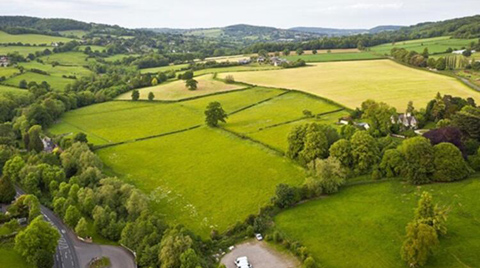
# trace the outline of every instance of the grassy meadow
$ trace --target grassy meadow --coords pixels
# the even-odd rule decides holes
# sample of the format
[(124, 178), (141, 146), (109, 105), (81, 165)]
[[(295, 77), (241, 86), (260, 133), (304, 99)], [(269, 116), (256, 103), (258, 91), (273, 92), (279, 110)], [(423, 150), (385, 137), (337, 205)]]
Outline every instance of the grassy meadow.
[(62, 134), (83, 132), (87, 134), (89, 141), (97, 145), (126, 141), (180, 130), (204, 123), (204, 109), (211, 101), (219, 101), (227, 113), (232, 112), (247, 106), (281, 94), (281, 90), (261, 88), (254, 88), (245, 90), (187, 101), (172, 103), (144, 102), (116, 101), (89, 106), (66, 113), (58, 123), (48, 130), (54, 134)]
[(477, 253), (480, 249), (480, 231), (478, 219), (480, 215), (480, 202), (477, 196), (480, 189), (480, 177), (478, 173), (474, 178), (460, 182), (450, 183), (442, 183), (420, 186), (415, 186), (396, 181), (354, 186), (343, 189), (338, 193), (329, 197), (305, 203), (280, 214), (275, 218), (276, 226), (288, 237), (296, 240), (307, 246), (313, 256), (319, 260), (324, 268), (347, 268), (352, 267), (365, 268), (376, 267), (395, 268), (406, 267), (399, 254), (405, 233), (406, 224), (413, 219), (414, 213), (420, 194), (424, 191), (429, 191), (433, 196), (435, 202), (450, 209), (447, 224), (448, 234), (440, 239), (440, 247), (425, 267), (452, 268), (477, 267), (480, 262), (480, 257)]
[(28, 62), (22, 62), (17, 64), (23, 67), (27, 70), (34, 69), (38, 69), (47, 72), (53, 76), (62, 77), (62, 75), (73, 76), (71, 75), (79, 77), (91, 75), (93, 73), (90, 70), (81, 66), (62, 66), (64, 65), (53, 66), (50, 64), (43, 64), (36, 61), (32, 61)]
[(14, 245), (14, 241), (8, 240), (10, 241), (0, 241), (0, 267), (5, 268), (34, 268), (34, 266), (27, 263), (24, 258), (13, 249)]
[(40, 46), (42, 47), (32, 46), (0, 46), (0, 55), (5, 55), (9, 53), (19, 52), (18, 53), (23, 56), (26, 56), (31, 53), (33, 54), (38, 51), (43, 51), (46, 49), (52, 50), (53, 48), (54, 47)]
[(75, 36), (77, 38), (81, 38), (88, 33), (84, 30), (67, 30), (65, 31), (60, 31), (59, 33), (63, 36)]
[(0, 85), (0, 96), (4, 94), (9, 94), (20, 95), (20, 94), (24, 95), (28, 95), (29, 93), (27, 90), (14, 87), (7, 86), (3, 85)]
[(24, 34), (14, 35), (6, 33), (7, 32), (0, 31), (0, 44), (17, 43), (21, 42), (19, 43), (34, 45), (49, 45), (53, 42), (68, 42), (72, 40), (73, 39), (63, 37), (43, 35), (33, 34)]
[[(245, 87), (234, 84), (229, 84), (213, 79), (213, 75), (205, 75), (194, 78), (198, 81), (197, 89), (192, 91), (186, 88), (184, 80), (180, 80), (159, 84), (160, 85), (139, 89), (140, 99), (147, 100), (149, 92), (153, 92), (156, 100), (177, 100), (186, 98), (195, 97), (216, 93), (228, 91)], [(125, 100), (130, 100), (132, 92), (126, 92), (118, 97), (118, 99)]]
[(0, 67), (0, 77), (3, 77), (7, 78), (11, 76), (20, 72), (19, 69), (12, 67)]
[(28, 82), (35, 81), (36, 83), (40, 83), (44, 81), (45, 81), (54, 89), (59, 90), (63, 90), (66, 85), (76, 82), (75, 81), (74, 79), (63, 78), (60, 76), (46, 75), (30, 72), (26, 72), (24, 73), (16, 76), (12, 78), (8, 79), (4, 82), (5, 84), (18, 87), (21, 80), (26, 80), (28, 84)]
[(283, 57), (290, 61), (295, 61), (301, 59), (307, 62), (319, 62), (340, 61), (344, 61), (365, 60), (378, 59), (383, 58), (383, 56), (369, 52), (352, 52), (348, 53), (325, 53), (309, 54), (299, 55), (301, 56), (295, 55), (291, 55)]
[(88, 65), (87, 55), (81, 52), (65, 52), (63, 53), (56, 53), (46, 56), (41, 57), (40, 59), (44, 61), (46, 63), (50, 63), (57, 62), (61, 65), (72, 66), (83, 66)]
[(172, 71), (176, 71), (180, 70), (189, 66), (189, 64), (179, 64), (177, 65), (172, 65), (157, 67), (141, 69), (140, 71), (142, 74), (151, 73), (165, 72)]
[(280, 157), (258, 144), (241, 139), (220, 129), (201, 128), (173, 135), (101, 149), (97, 152), (107, 166), (113, 170), (121, 178), (134, 184), (149, 195), (155, 206), (166, 218), (169, 222), (183, 224), (204, 237), (208, 237), (212, 229), (223, 231), (232, 226), (238, 221), (242, 221), (250, 214), (257, 213), (259, 208), (268, 203), (279, 183), (299, 184), (304, 180), (303, 170), (284, 158)]
[(406, 108), (408, 101), (413, 101), (415, 107), (425, 107), (428, 101), (435, 97), (437, 92), (464, 97), (472, 97), (480, 102), (480, 94), (453, 78), (421, 70), (418, 70), (401, 65), (389, 60), (370, 60), (368, 61), (336, 62), (312, 64), (308, 67), (257, 72), (236, 72), (219, 74), (219, 78), (223, 78), (228, 75), (233, 75), (236, 81), (265, 86), (294, 89), (303, 91), (335, 101), (350, 108), (359, 107), (367, 98), (385, 102), (402, 111)]
[(386, 54), (390, 55), (391, 49), (395, 47), (400, 48), (404, 48), (410, 51), (411, 50), (415, 51), (419, 53), (423, 52), (424, 48), (427, 47), (430, 54), (434, 54), (441, 53), (445, 52), (448, 48), (452, 48), (454, 50), (458, 50), (466, 46), (472, 42), (477, 42), (479, 39), (452, 39), (447, 36), (442, 37), (438, 37), (423, 39), (404, 41), (400, 41), (393, 44), (391, 43), (371, 47), (371, 51), (376, 52), (382, 54)]

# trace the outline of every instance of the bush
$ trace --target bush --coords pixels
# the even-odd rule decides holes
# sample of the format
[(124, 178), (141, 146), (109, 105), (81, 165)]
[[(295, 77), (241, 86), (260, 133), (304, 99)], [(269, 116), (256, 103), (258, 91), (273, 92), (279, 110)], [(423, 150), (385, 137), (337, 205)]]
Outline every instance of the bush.
[(225, 81), (227, 84), (231, 84), (235, 82), (235, 80), (233, 76), (232, 75), (228, 75), (225, 77)]
[(253, 237), (254, 235), (254, 227), (250, 225), (249, 225), (246, 230), (246, 235), (249, 237)]
[(304, 262), (303, 265), (304, 268), (316, 268), (318, 267), (315, 261), (312, 257), (307, 257)]
[(470, 170), (467, 165), (459, 149), (454, 145), (450, 143), (441, 143), (434, 146), (434, 165), (433, 180), (443, 182), (455, 181), (465, 179), (470, 174)]

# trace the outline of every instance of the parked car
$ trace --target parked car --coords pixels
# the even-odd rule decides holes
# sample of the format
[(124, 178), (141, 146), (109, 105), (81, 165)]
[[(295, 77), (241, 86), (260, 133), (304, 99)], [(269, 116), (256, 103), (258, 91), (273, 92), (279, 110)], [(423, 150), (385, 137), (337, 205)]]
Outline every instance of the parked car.
[(258, 241), (262, 241), (263, 240), (263, 236), (259, 233), (256, 233), (255, 236)]
[(253, 266), (248, 262), (248, 258), (245, 256), (244, 256), (237, 258), (234, 262), (237, 268), (253, 268)]

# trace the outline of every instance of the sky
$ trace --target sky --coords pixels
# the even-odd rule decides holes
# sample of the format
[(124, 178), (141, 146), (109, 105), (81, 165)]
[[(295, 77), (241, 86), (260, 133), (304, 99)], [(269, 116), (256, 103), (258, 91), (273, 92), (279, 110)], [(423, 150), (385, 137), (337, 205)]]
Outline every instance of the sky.
[(114, 0), (0, 0), (0, 15), (23, 15), (47, 18), (69, 18), (89, 22), (112, 24), (130, 28), (196, 28), (219, 27), (242, 23), (247, 24), (287, 28), (299, 26), (357, 29), (370, 28), (380, 25), (410, 25), (427, 21), (436, 21), (465, 16), (480, 14), (478, 0), (327, 0), (234, 0)]

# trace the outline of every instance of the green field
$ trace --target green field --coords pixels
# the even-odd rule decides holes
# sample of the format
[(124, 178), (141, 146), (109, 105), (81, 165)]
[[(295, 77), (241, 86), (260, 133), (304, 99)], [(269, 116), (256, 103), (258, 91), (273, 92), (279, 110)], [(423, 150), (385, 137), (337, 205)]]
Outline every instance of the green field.
[(24, 44), (39, 45), (43, 44), (48, 45), (49, 45), (53, 42), (68, 42), (72, 40), (72, 39), (67, 38), (63, 37), (43, 35), (33, 34), (28, 34), (12, 35), (2, 31), (0, 31), (0, 44), (14, 43), (18, 43), (19, 42)]
[(65, 114), (62, 118), (60, 123), (53, 126), (49, 131), (55, 134), (76, 133), (83, 131), (88, 135), (88, 139), (95, 144), (105, 144), (125, 141), (176, 131), (198, 125), (203, 124), (204, 118), (203, 112), (208, 103), (215, 101), (221, 102), (224, 109), (228, 112), (232, 112), (249, 105), (275, 96), (284, 91), (274, 89), (255, 88), (251, 89), (187, 101), (174, 103), (129, 102), (125, 101), (109, 102), (91, 106), (73, 111)]
[(46, 56), (41, 57), (40, 59), (44, 61), (46, 63), (50, 63), (57, 62), (61, 64), (59, 65), (76, 66), (84, 66), (88, 65), (87, 57), (89, 56), (81, 52), (66, 52), (64, 53), (56, 53)]
[(63, 36), (75, 36), (77, 38), (81, 38), (88, 33), (86, 32), (88, 31), (80, 30), (68, 30), (66, 31), (60, 31), (59, 33)]
[(480, 262), (480, 230), (479, 226), (480, 208), (480, 201), (477, 196), (480, 189), (480, 177), (478, 174), (475, 178), (460, 182), (417, 186), (409, 185), (397, 181), (363, 185), (349, 187), (332, 196), (303, 204), (280, 214), (275, 218), (276, 226), (290, 238), (297, 240), (306, 246), (325, 268), (336, 267), (334, 268), (406, 267), (399, 254), (405, 233), (405, 226), (413, 217), (413, 211), (422, 191), (428, 191), (433, 195), (434, 201), (444, 206), (448, 206), (450, 210), (447, 224), (448, 234), (440, 239), (440, 247), (438, 251), (425, 267), (446, 268), (452, 268), (477, 267)]
[(201, 128), (173, 135), (102, 149), (98, 153), (106, 165), (122, 178), (132, 183), (149, 194), (156, 208), (172, 223), (181, 223), (204, 237), (208, 236), (212, 228), (223, 232), (238, 221), (242, 221), (250, 214), (257, 213), (259, 208), (268, 203), (275, 190), (276, 185), (280, 183), (300, 184), (303, 180), (303, 173), (302, 169), (257, 144), (243, 140), (219, 129)]
[(28, 95), (29, 93), (27, 90), (23, 89), (19, 89), (19, 88), (2, 85), (0, 85), (0, 95), (7, 93), (8, 94), (21, 95), (19, 94)]
[(351, 53), (323, 53), (317, 54), (299, 55), (301, 56), (294, 55), (283, 57), (290, 61), (295, 61), (301, 59), (307, 62), (318, 62), (341, 61), (365, 60), (367, 60), (383, 58), (383, 56), (369, 52), (355, 52)]
[[(144, 140), (136, 139), (168, 133), (204, 124), (204, 109), (211, 101), (219, 101), (227, 113), (270, 99), (284, 92), (283, 90), (263, 88), (251, 88), (238, 91), (186, 101), (170, 103), (118, 101), (103, 103), (68, 112), (49, 131), (54, 134), (73, 134), (81, 131), (87, 134), (89, 141), (97, 145), (128, 141), (123, 144), (101, 149), (97, 151), (110, 172), (136, 185), (153, 198), (155, 207), (173, 223), (183, 223), (206, 238), (212, 228), (222, 231), (253, 213), (269, 201), (277, 184), (281, 182), (298, 184), (303, 181), (303, 170), (276, 153), (259, 144), (241, 139), (221, 129), (213, 130), (204, 126), (182, 132)], [(322, 103), (318, 107), (329, 107)]]
[(140, 56), (137, 54), (118, 54), (104, 58), (107, 61), (113, 62), (118, 60), (120, 61), (124, 58), (132, 56), (133, 57)]
[(415, 51), (419, 53), (423, 52), (424, 48), (427, 47), (430, 54), (437, 53), (441, 53), (445, 52), (448, 48), (457, 49), (457, 50), (467, 46), (472, 42), (477, 42), (479, 39), (451, 39), (447, 36), (443, 37), (439, 37), (424, 39), (413, 40), (405, 41), (401, 41), (394, 44), (390, 43), (371, 47), (371, 51), (376, 52), (382, 54), (386, 54), (390, 55), (391, 49), (395, 47), (400, 48), (404, 48), (410, 51), (411, 50)]
[[(184, 80), (180, 80), (159, 84), (160, 85), (140, 89), (140, 99), (147, 100), (149, 92), (153, 92), (156, 100), (177, 100), (181, 99), (201, 96), (215, 93), (228, 91), (246, 87), (233, 84), (227, 84), (221, 81), (214, 80), (212, 75), (205, 75), (194, 78), (198, 81), (197, 89), (192, 91), (186, 88)], [(131, 100), (131, 92), (127, 92), (119, 96), (118, 99), (125, 100)]]
[(45, 46), (38, 47), (24, 46), (0, 46), (0, 55), (5, 55), (9, 53), (17, 52), (21, 55), (26, 56), (31, 53), (33, 54), (38, 51), (43, 51), (46, 49), (52, 50), (54, 48)]
[(15, 74), (20, 72), (19, 69), (12, 67), (0, 67), (0, 77), (1, 77), (5, 76), (3, 77), (7, 78)]
[(47, 72), (51, 75), (53, 76), (62, 77), (62, 75), (72, 76), (73, 75), (78, 77), (90, 75), (94, 73), (88, 69), (81, 66), (64, 66), (60, 65), (55, 67), (50, 64), (43, 64), (36, 61), (33, 61), (29, 62), (22, 62), (17, 65), (22, 66), (26, 69), (24, 70), (37, 69), (42, 70)]
[(0, 241), (0, 267), (5, 268), (32, 268), (35, 266), (27, 264), (24, 258), (13, 249), (14, 245), (14, 241)]
[(453, 78), (426, 71), (410, 68), (396, 63), (390, 60), (371, 60), (367, 61), (334, 62), (313, 64), (309, 67), (256, 72), (235, 72), (218, 74), (219, 78), (223, 78), (228, 75), (233, 75), (236, 81), (265, 86), (300, 90), (335, 101), (350, 108), (359, 107), (367, 98), (385, 102), (395, 107), (401, 112), (405, 109), (409, 101), (413, 101), (415, 107), (425, 107), (428, 101), (434, 98), (437, 92), (463, 97), (471, 97), (480, 102), (480, 94)]
[(64, 89), (67, 84), (70, 84), (75, 82), (75, 80), (73, 79), (62, 78), (62, 77), (50, 75), (44, 75), (36, 73), (30, 72), (26, 72), (24, 73), (16, 76), (12, 78), (8, 79), (4, 82), (5, 84), (17, 87), (19, 86), (20, 81), (25, 80), (28, 82), (35, 81), (33, 82), (40, 83), (46, 81), (53, 89), (62, 90)]
[(105, 46), (89, 45), (81, 45), (83, 46), (79, 46), (78, 49), (80, 51), (84, 51), (86, 47), (90, 47), (92, 51), (96, 51), (101, 52), (105, 50), (106, 48)]

